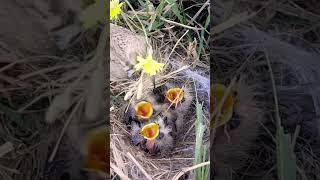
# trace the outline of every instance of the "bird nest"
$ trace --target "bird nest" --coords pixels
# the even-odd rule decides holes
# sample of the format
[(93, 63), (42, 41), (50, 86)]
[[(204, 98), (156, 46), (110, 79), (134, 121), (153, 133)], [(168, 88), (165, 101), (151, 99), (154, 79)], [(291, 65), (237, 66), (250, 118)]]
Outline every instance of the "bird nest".
[[(195, 105), (196, 101), (196, 91), (199, 102), (204, 104), (203, 109), (205, 113), (206, 125), (209, 128), (208, 110), (209, 112), (208, 92), (198, 81), (185, 75), (188, 71), (196, 72), (189, 67), (183, 66), (172, 67), (171, 66), (161, 75), (156, 79), (157, 83), (156, 84), (160, 86), (169, 83), (173, 83), (181, 87), (185, 85), (189, 87), (190, 93), (193, 98), (188, 111), (184, 116), (183, 129), (180, 130), (181, 134), (176, 139), (173, 150), (168, 155), (163, 155), (157, 154), (153, 155), (143, 150), (138, 146), (133, 145), (132, 140), (132, 135), (128, 129), (124, 121), (124, 115), (123, 107), (128, 105), (131, 101), (123, 101), (124, 95), (116, 96), (110, 95), (114, 98), (111, 103), (110, 115), (111, 125), (111, 140), (110, 144), (111, 150), (111, 169), (122, 178), (141, 179), (171, 179), (185, 168), (193, 166), (195, 153), (196, 134), (195, 133), (196, 109)], [(114, 83), (111, 88), (111, 92), (122, 92), (126, 86), (125, 92), (129, 90), (130, 84), (137, 83), (133, 79), (126, 82)], [(145, 88), (143, 92), (151, 90), (153, 86), (151, 78), (143, 83)], [(172, 58), (170, 64), (181, 64), (181, 61), (177, 57), (176, 59)], [(209, 135), (209, 131), (206, 127), (206, 131), (204, 140), (208, 145)], [(194, 73), (201, 77), (207, 79), (209, 84), (209, 78), (198, 73)], [(185, 175), (185, 179), (192, 178), (187, 172)], [(197, 76), (192, 77), (197, 78)]]

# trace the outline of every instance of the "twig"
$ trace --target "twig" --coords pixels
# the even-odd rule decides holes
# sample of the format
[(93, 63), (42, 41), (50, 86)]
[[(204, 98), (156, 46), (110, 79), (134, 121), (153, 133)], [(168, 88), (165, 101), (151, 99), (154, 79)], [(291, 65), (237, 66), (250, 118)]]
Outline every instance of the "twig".
[(1, 164), (0, 165), (0, 169), (2, 169), (11, 173), (16, 174), (21, 174), (21, 172), (19, 170), (7, 167)]
[(199, 30), (203, 30), (205, 28), (199, 28), (193, 27), (179, 23), (169, 20), (166, 19), (162, 17), (160, 19), (168, 23), (170, 23), (176, 25), (181, 26), (188, 29), (197, 30), (195, 31)]
[(273, 93), (273, 97), (275, 105), (275, 113), (277, 125), (277, 128), (280, 128), (281, 126), (281, 122), (279, 106), (278, 97), (277, 93), (275, 80), (274, 75), (269, 57), (265, 48), (264, 47), (265, 56), (266, 54), (266, 59), (268, 66), (271, 80)]
[(212, 28), (210, 32), (212, 32), (211, 34), (213, 35), (218, 34), (225, 31), (226, 30), (234, 26), (246, 21), (250, 19), (256, 15), (256, 13), (249, 14), (248, 12), (242, 12), (242, 13), (234, 15), (234, 16), (230, 18), (226, 21), (220, 24), (213, 27)]
[(125, 175), (117, 166), (116, 168), (116, 165), (110, 162), (110, 166), (116, 173), (116, 174), (120, 176), (120, 179), (125, 180), (130, 180), (130, 178)]
[(296, 127), (292, 141), (292, 147), (295, 148), (296, 141), (299, 135), (301, 127), (301, 125), (297, 125)]
[[(176, 101), (177, 101), (180, 96), (182, 92), (182, 91), (179, 91), (179, 92), (176, 98), (174, 99), (166, 110), (165, 112), (166, 112), (170, 109), (173, 104), (175, 104), (175, 109), (177, 107), (177, 103), (173, 103)], [(188, 80), (187, 80), (182, 84), (184, 85), (180, 88), (183, 90), (185, 87)]]
[(192, 166), (193, 167), (184, 168), (178, 173), (174, 176), (172, 180), (180, 180), (178, 179), (186, 173), (186, 172), (191, 171), (198, 168), (208, 165), (210, 165), (210, 161), (202, 163)]
[(1, 157), (13, 150), (14, 150), (13, 144), (11, 142), (7, 142), (3, 144), (0, 146), (0, 157)]
[(131, 9), (134, 14), (134, 16), (136, 16), (138, 20), (141, 25), (142, 30), (143, 30), (146, 42), (149, 48), (150, 47), (151, 49), (151, 45), (149, 41), (148, 40), (148, 36), (145, 28), (142, 22), (137, 14), (137, 13), (129, 2), (128, 0), (125, 0), (126, 4), (128, 4), (128, 5)]
[(170, 60), (169, 59), (173, 53), (175, 49), (179, 43), (183, 38), (189, 31), (188, 29), (178, 40), (172, 49), (166, 60), (165, 64), (168, 64), (166, 63)]
[(67, 120), (62, 130), (56, 143), (52, 153), (49, 159), (49, 162), (52, 162), (58, 149), (63, 136), (64, 136), (64, 134), (73, 117), (73, 116), (78, 109), (82, 101), (82, 99), (80, 99), (72, 111)]
[(152, 180), (152, 178), (144, 169), (137, 161), (131, 154), (130, 152), (127, 152), (128, 157), (132, 160), (135, 165), (139, 168), (146, 177), (148, 180)]
[(195, 20), (200, 14), (204, 9), (205, 8), (208, 6), (210, 6), (210, 0), (207, 0), (198, 11), (188, 23), (189, 24), (193, 25), (193, 23)]

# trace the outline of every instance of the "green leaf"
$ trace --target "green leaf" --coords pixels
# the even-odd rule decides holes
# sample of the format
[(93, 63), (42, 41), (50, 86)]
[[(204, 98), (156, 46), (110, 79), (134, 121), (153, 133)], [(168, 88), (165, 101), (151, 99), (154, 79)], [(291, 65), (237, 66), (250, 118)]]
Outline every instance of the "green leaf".
[(109, 9), (107, 9), (107, 1), (105, 0), (96, 0), (95, 3), (89, 6), (84, 10), (82, 12), (79, 17), (83, 25), (86, 29), (89, 29), (93, 27), (99, 23), (107, 20), (107, 13), (109, 13)]
[(159, 29), (161, 29), (159, 28), (165, 24), (163, 21), (159, 21), (154, 23), (153, 22), (151, 29), (150, 28), (149, 32)]
[(201, 31), (201, 36), (199, 44), (198, 55), (199, 58), (203, 49), (204, 52), (204, 35), (206, 30), (210, 23), (210, 16), (208, 16), (206, 20), (204, 29)]
[(167, 1), (161, 1), (159, 5), (157, 6), (156, 11), (156, 15), (151, 18), (153, 18), (150, 24), (149, 25), (148, 30), (149, 32), (153, 30), (159, 29), (164, 23), (165, 22), (160, 21), (160, 18), (162, 14), (164, 6), (165, 6), (165, 2)]
[(291, 142), (289, 134), (285, 134), (282, 126), (279, 126), (277, 132), (277, 155), (278, 175), (278, 179), (281, 180), (296, 180), (296, 159)]
[[(204, 122), (202, 105), (197, 101), (196, 108), (196, 113), (197, 117), (195, 125), (196, 131), (196, 138), (195, 153), (195, 157), (194, 164), (198, 164), (204, 162), (208, 159), (208, 149), (207, 147), (203, 145), (203, 136), (205, 131), (205, 127)], [(202, 167), (195, 170), (195, 179), (208, 179), (209, 171), (209, 166), (204, 166), (206, 167)]]
[(182, 15), (181, 16), (182, 12), (179, 7), (177, 3), (176, 4), (176, 0), (166, 0), (167, 3), (172, 6), (171, 9), (175, 15), (179, 19), (180, 23), (185, 24), (186, 24), (186, 21), (185, 19)]

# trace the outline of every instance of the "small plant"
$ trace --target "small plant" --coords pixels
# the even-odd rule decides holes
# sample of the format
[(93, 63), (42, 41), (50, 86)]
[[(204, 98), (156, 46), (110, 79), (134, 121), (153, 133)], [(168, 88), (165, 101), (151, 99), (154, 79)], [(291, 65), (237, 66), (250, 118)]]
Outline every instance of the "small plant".
[[(195, 157), (194, 164), (196, 165), (205, 162), (209, 159), (208, 152), (208, 148), (207, 146), (203, 144), (203, 137), (205, 129), (204, 121), (203, 116), (204, 116), (203, 113), (202, 105), (197, 100), (196, 107), (196, 114), (197, 116), (195, 128), (196, 128), (196, 140), (195, 153)], [(205, 166), (195, 169), (194, 173), (194, 179), (199, 180), (204, 180), (208, 179), (210, 170), (210, 166), (206, 165), (208, 166)]]
[(146, 74), (152, 77), (153, 79), (153, 84), (155, 89), (155, 76), (158, 72), (163, 70), (164, 65), (163, 63), (159, 63), (153, 59), (152, 54), (152, 50), (149, 49), (149, 50), (148, 54), (146, 58), (143, 58), (139, 56), (137, 56), (138, 63), (135, 65), (136, 71), (138, 71), (142, 69), (142, 74), (141, 72), (140, 80), (138, 85), (137, 94), (137, 99), (140, 99), (142, 95), (143, 87), (143, 75)]
[(138, 63), (135, 66), (136, 70), (138, 71), (142, 69), (142, 73), (145, 74), (152, 75), (150, 76), (156, 75), (159, 71), (163, 70), (164, 65), (163, 63), (159, 63), (153, 59), (152, 54), (148, 54), (146, 58), (143, 58), (139, 56), (137, 58)]
[(121, 8), (123, 4), (123, 2), (121, 3), (120, 4), (119, 0), (111, 0), (110, 3), (110, 20), (112, 21), (118, 19), (118, 17), (121, 13), (122, 12)]

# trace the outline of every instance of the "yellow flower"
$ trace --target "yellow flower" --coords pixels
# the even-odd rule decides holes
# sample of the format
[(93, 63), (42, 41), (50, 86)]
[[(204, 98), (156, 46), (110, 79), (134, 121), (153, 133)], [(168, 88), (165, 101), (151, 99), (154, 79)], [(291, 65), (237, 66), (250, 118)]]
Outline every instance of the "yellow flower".
[(111, 20), (115, 20), (117, 19), (119, 14), (121, 14), (121, 8), (123, 4), (123, 2), (121, 3), (119, 3), (119, 0), (111, 0), (110, 3), (110, 20), (113, 21)]
[(157, 72), (163, 70), (164, 64), (162, 63), (158, 63), (157, 61), (153, 60), (152, 55), (149, 55), (145, 58), (143, 58), (139, 56), (137, 58), (138, 64), (135, 65), (135, 69), (138, 71), (142, 69), (143, 72), (148, 74), (151, 75), (156, 75)]

